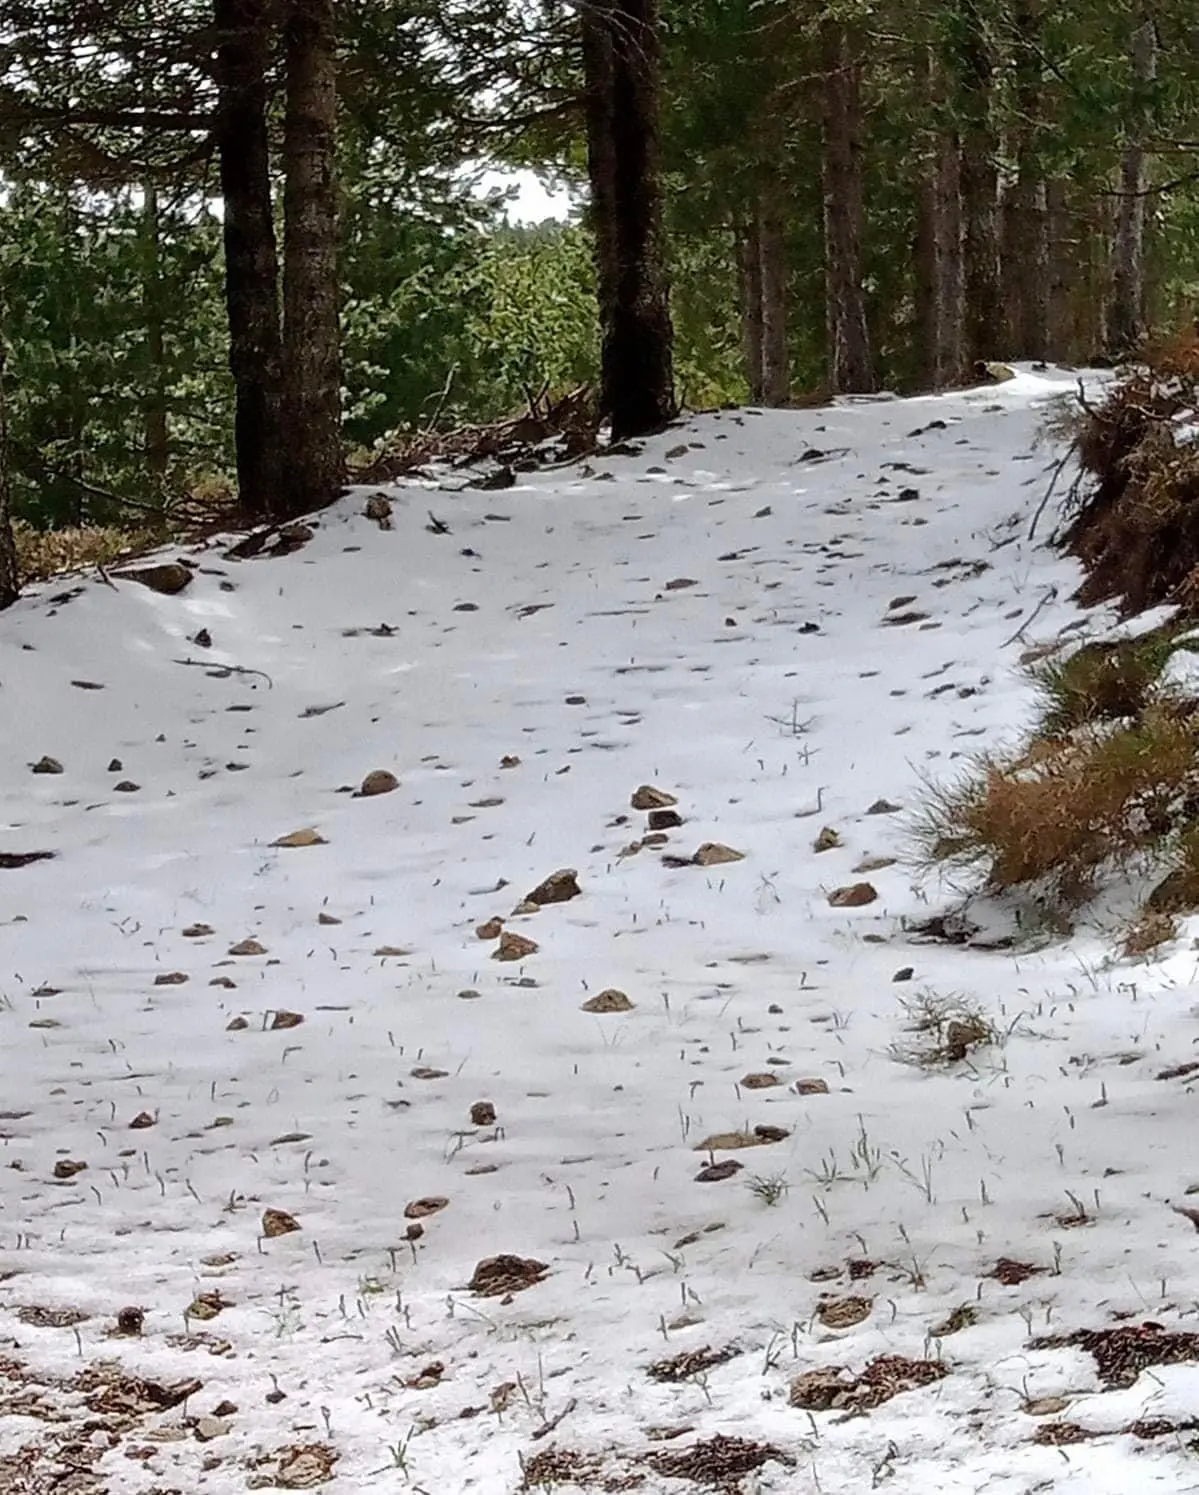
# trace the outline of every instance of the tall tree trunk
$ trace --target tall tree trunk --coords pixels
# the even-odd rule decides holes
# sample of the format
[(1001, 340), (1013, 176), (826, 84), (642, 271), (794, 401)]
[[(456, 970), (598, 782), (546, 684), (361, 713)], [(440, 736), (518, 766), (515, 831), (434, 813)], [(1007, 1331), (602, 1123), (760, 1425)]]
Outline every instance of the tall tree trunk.
[(283, 374), (286, 433), (286, 509), (292, 515), (321, 507), (338, 496), (344, 480), (344, 459), (341, 442), (341, 347), (339, 314), (338, 199), (335, 169), (337, 134), (336, 0), (289, 0), (284, 26), (286, 89), (283, 154), (284, 176), (284, 263)]
[(763, 325), (761, 242), (760, 225), (756, 209), (735, 227), (743, 358), (751, 404), (758, 405), (764, 402), (763, 355), (764, 330)]
[(833, 392), (873, 392), (876, 382), (865, 304), (863, 250), (864, 202), (861, 161), (861, 67), (844, 22), (829, 19), (821, 25), (824, 76), (822, 160), (826, 299), (830, 385)]
[(143, 280), (142, 295), (145, 332), (146, 384), (143, 405), (143, 451), (146, 469), (158, 493), (164, 492), (169, 463), (170, 441), (165, 382), (165, 352), (164, 313), (160, 258), (160, 225), (158, 191), (154, 182), (147, 182), (143, 189)]
[[(918, 190), (914, 264), (914, 309), (919, 381), (926, 387), (941, 389), (957, 383), (963, 372), (963, 301), (960, 181), (960, 144), (956, 134), (941, 127), (930, 130)], [(947, 83), (943, 64), (931, 47), (925, 52), (924, 69), (930, 103), (945, 107)]]
[(278, 288), (278, 268), (269, 164), (267, 122), (268, 0), (214, 0), (218, 102), (217, 136), (222, 197), (226, 311), (229, 331), (229, 361), (235, 388), (235, 443), (240, 505), (250, 514), (276, 517), (285, 511), (282, 466), (284, 443), (281, 414), (282, 351)]
[(1048, 356), (1063, 363), (1072, 362), (1077, 354), (1073, 344), (1070, 308), (1070, 282), (1077, 246), (1075, 242), (1066, 181), (1061, 178), (1053, 178), (1046, 185), (1046, 200), (1049, 248), (1048, 305)]
[(1015, 115), (1013, 150), (1016, 170), (1003, 195), (1001, 214), (1001, 267), (1007, 326), (1006, 353), (1009, 357), (1044, 359), (1048, 346), (1049, 233), (1045, 182), (1038, 151), (1042, 109), (1042, 59), (1039, 43), (1040, 18), (1037, 0), (1016, 0), (1011, 11), (1014, 35)]
[(789, 335), (789, 264), (780, 190), (777, 182), (773, 188), (764, 192), (759, 206), (761, 303), (762, 313), (762, 399), (767, 406), (775, 408), (786, 406), (791, 399), (791, 372)]
[[(1143, 139), (1150, 121), (1147, 102), (1132, 122), (1119, 171), (1119, 195), (1112, 252), (1111, 279), (1105, 327), (1106, 352), (1117, 358), (1132, 353), (1145, 337), (1145, 296), (1144, 247), (1148, 177), (1148, 156)], [(1133, 51), (1134, 77), (1141, 90), (1147, 92), (1157, 78), (1158, 46), (1156, 27), (1152, 19), (1145, 19), (1136, 32)]]
[(957, 19), (959, 31), (957, 57), (959, 94), (958, 107), (962, 122), (960, 184), (963, 230), (965, 323), (965, 350), (968, 361), (991, 360), (1003, 354), (1003, 313), (999, 273), (997, 142), (993, 119), (994, 64), (978, 0), (958, 0)]
[(657, 0), (588, 0), (581, 13), (591, 218), (595, 242), (598, 305), (602, 337), (601, 415), (610, 418), (614, 440), (659, 430), (676, 412), (673, 378), (673, 341), (663, 240), (662, 197), (658, 159), (660, 44)]
[(4, 344), (0, 341), (0, 610), (8, 607), (18, 599), (20, 591), (19, 567), (12, 522), (11, 452), (9, 442), (7, 392), (5, 377), (7, 353)]

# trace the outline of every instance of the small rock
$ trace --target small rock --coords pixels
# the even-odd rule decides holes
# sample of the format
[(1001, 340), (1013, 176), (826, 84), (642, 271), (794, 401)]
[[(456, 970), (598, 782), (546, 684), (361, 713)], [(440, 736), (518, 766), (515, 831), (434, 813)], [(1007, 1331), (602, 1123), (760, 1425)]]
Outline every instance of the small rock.
[(820, 832), (813, 842), (813, 852), (821, 853), (838, 848), (842, 845), (841, 835), (835, 829), (826, 826)]
[(739, 861), (745, 859), (745, 854), (721, 843), (706, 842), (699, 847), (691, 859), (696, 866), (706, 867)]
[(142, 1111), (137, 1114), (129, 1124), (130, 1129), (147, 1129), (153, 1127), (156, 1123), (155, 1117), (150, 1113), (146, 1111)]
[(64, 767), (60, 761), (50, 756), (44, 756), (31, 766), (31, 770), (34, 774), (45, 775), (56, 775), (64, 773)]
[(211, 979), (208, 984), (211, 987), (219, 987), (225, 989), (236, 989), (236, 982), (226, 975), (221, 975)]
[(679, 803), (677, 797), (669, 792), (650, 785), (642, 785), (633, 792), (630, 802), (632, 809), (644, 811), (674, 807)]
[(828, 1411), (838, 1406), (853, 1384), (845, 1378), (843, 1370), (839, 1367), (828, 1367), (805, 1372), (794, 1379), (790, 1385), (789, 1402), (792, 1407), (810, 1411)]
[(121, 760), (114, 757), (110, 761), (107, 767), (107, 772), (123, 772), (123, 764)]
[(303, 828), (278, 838), (270, 844), (275, 848), (302, 848), (327, 844), (326, 840), (315, 828)]
[(118, 1312), (116, 1322), (116, 1332), (121, 1335), (132, 1337), (141, 1336), (144, 1325), (144, 1310), (136, 1306), (128, 1306), (123, 1308)]
[(781, 1083), (779, 1076), (775, 1073), (770, 1071), (765, 1071), (747, 1074), (740, 1081), (741, 1088), (755, 1090), (769, 1088), (776, 1086)]
[(538, 952), (540, 947), (535, 941), (510, 931), (506, 931), (501, 934), (498, 946), (492, 953), (491, 958), (498, 961), (512, 962), (521, 960)]
[(61, 1181), (69, 1179), (81, 1172), (86, 1170), (88, 1166), (84, 1161), (65, 1159), (60, 1159), (54, 1164), (53, 1173), (54, 1178)]
[(193, 573), (188, 567), (178, 562), (166, 562), (158, 564), (113, 572), (113, 578), (135, 582), (163, 595), (176, 595), (190, 585), (193, 579)]
[(504, 1296), (533, 1286), (540, 1282), (549, 1270), (548, 1265), (534, 1259), (527, 1259), (509, 1254), (503, 1254), (478, 1261), (469, 1284), (469, 1289), (482, 1296)]
[(635, 1005), (625, 993), (617, 989), (606, 989), (583, 1003), (581, 1010), (590, 1013), (607, 1014), (631, 1011)]
[(410, 1242), (418, 1240), (422, 1238), (424, 1234), (424, 1226), (418, 1222), (412, 1222), (405, 1227), (405, 1239)]
[(382, 493), (373, 493), (367, 497), (363, 511), (364, 516), (378, 524), (381, 529), (389, 529), (393, 528), (392, 517), (392, 505), (389, 499)]
[(886, 869), (897, 864), (897, 858), (885, 856), (866, 856), (852, 869), (855, 874), (868, 874)]
[(472, 1000), (481, 999), (482, 993), (475, 989), (462, 989), (456, 994), (458, 999), (463, 1000)]
[(222, 1400), (213, 1410), (210, 1415), (219, 1418), (227, 1418), (236, 1415), (239, 1409), (237, 1405), (228, 1400)]
[(187, 938), (200, 938), (211, 936), (215, 932), (212, 926), (202, 923), (196, 923), (185, 927), (182, 931), (182, 935)]
[(258, 956), (267, 954), (266, 948), (253, 938), (246, 938), (230, 947), (228, 952), (229, 956)]
[(900, 805), (893, 803), (881, 797), (868, 807), (865, 813), (869, 815), (883, 815), (896, 813), (901, 809)]
[(814, 1077), (800, 1078), (795, 1082), (793, 1087), (798, 1095), (829, 1094), (829, 1087), (827, 1082), (821, 1078)]
[(904, 983), (912, 980), (914, 976), (914, 968), (910, 966), (905, 966), (897, 970), (892, 977), (892, 983)]
[(114, 785), (114, 792), (131, 793), (140, 792), (141, 786), (133, 781), (129, 780), (123, 780)]
[(336, 926), (342, 923), (341, 919), (324, 911), (319, 911), (317, 918), (318, 925), (325, 926)]
[(372, 797), (386, 794), (394, 791), (399, 788), (399, 781), (395, 774), (385, 769), (377, 769), (368, 773), (364, 778), (359, 789), (356, 793), (356, 797)]
[(513, 769), (521, 765), (521, 760), (517, 755), (504, 755), (500, 761), (500, 765), (501, 769)]
[(867, 905), (877, 900), (878, 892), (870, 882), (860, 882), (836, 889), (828, 895), (829, 906), (841, 908), (854, 908)]
[(503, 920), (496, 916), (475, 927), (475, 933), (480, 940), (489, 941), (500, 938), (503, 931)]
[(231, 1428), (231, 1424), (228, 1420), (214, 1416), (200, 1416), (195, 1424), (194, 1433), (196, 1440), (200, 1442), (208, 1442), (228, 1434)]
[(484, 1100), (473, 1103), (470, 1109), (470, 1118), (473, 1125), (480, 1127), (490, 1126), (495, 1124), (497, 1117), (496, 1108), (492, 1102)]
[(706, 1165), (695, 1177), (695, 1181), (705, 1183), (723, 1181), (730, 1178), (743, 1169), (743, 1164), (734, 1159), (727, 1159)]
[(525, 896), (525, 901), (538, 907), (568, 901), (582, 894), (577, 879), (579, 874), (573, 869), (566, 868), (556, 871)]
[(424, 1219), (447, 1208), (450, 1202), (448, 1198), (439, 1196), (431, 1196), (415, 1200), (406, 1205), (404, 1211), (405, 1218), (412, 1220), (419, 1220)]
[(269, 1208), (264, 1211), (262, 1218), (262, 1235), (267, 1238), (275, 1238), (301, 1229), (300, 1225), (293, 1215), (278, 1209)]
[(649, 811), (647, 821), (648, 829), (652, 832), (659, 832), (682, 826), (684, 822), (677, 810), (667, 808), (665, 809), (656, 809)]
[(836, 1330), (853, 1327), (862, 1322), (870, 1315), (873, 1305), (872, 1300), (854, 1296), (850, 1296), (839, 1299), (827, 1299), (817, 1307), (817, 1317), (823, 1326)]
[(410, 1072), (411, 1077), (420, 1080), (429, 1081), (448, 1077), (448, 1071), (428, 1066), (420, 1065), (413, 1068)]
[(159, 973), (155, 978), (154, 985), (158, 987), (180, 985), (187, 983), (189, 979), (188, 974), (180, 971)]
[(249, 1028), (248, 1020), (243, 1016), (234, 1016), (226, 1026), (226, 1031), (243, 1031)]
[(282, 1030), (296, 1028), (304, 1022), (303, 1014), (285, 1009), (280, 1009), (275, 1011), (270, 1024), (271, 1030)]
[(513, 917), (530, 915), (539, 912), (541, 905), (526, 898), (519, 903), (513, 908), (512, 913)]

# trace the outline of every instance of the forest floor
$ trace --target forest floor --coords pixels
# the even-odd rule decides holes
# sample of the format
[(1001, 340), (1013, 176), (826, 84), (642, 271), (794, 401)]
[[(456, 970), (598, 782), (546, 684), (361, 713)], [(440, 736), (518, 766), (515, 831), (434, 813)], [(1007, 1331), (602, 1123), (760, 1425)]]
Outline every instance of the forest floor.
[[(1184, 1201), (1199, 1182), (1194, 1154), (1195, 955), (1180, 941), (1153, 963), (1119, 961), (1113, 908), (1057, 941), (978, 901), (958, 920), (953, 897), (902, 860), (924, 785), (1021, 733), (1034, 704), (1020, 658), (1037, 644), (1102, 635), (1114, 619), (1071, 603), (1077, 568), (1028, 531), (1058, 452), (1036, 441), (1048, 405), (1076, 376), (1025, 372), (1001, 386), (935, 398), (847, 402), (826, 410), (700, 416), (629, 452), (478, 492), (457, 472), (394, 486), (366, 518), (364, 490), (323, 515), (295, 554), (234, 561), (216, 541), (181, 554), (194, 576), (174, 597), (115, 576), (48, 583), (0, 618), (0, 1056), (0, 1489), (7, 1495), (225, 1495), (257, 1487), (386, 1492), (648, 1491), (1119, 1495), (1199, 1489), (1199, 1243)], [(396, 775), (391, 793), (351, 793), (377, 769)], [(545, 907), (513, 914), (547, 878)]]

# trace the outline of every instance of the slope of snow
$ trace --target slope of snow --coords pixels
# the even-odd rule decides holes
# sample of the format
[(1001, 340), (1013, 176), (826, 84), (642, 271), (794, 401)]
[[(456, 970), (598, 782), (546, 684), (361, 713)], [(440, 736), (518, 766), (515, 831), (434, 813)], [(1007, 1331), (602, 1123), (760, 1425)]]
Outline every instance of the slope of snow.
[[(1053, 454), (1035, 447), (1045, 402), (1075, 377), (1026, 373), (995, 389), (920, 400), (847, 402), (826, 411), (705, 415), (627, 455), (523, 478), (507, 492), (448, 491), (462, 480), (396, 486), (391, 531), (364, 518), (362, 492), (320, 517), (312, 543), (288, 558), (228, 561), (218, 545), (192, 552), (197, 578), (176, 598), (127, 582), (48, 586), (0, 618), (0, 851), (58, 855), (0, 875), (0, 1410), (0, 1488), (74, 1490), (228, 1492), (302, 1477), (288, 1448), (335, 1451), (328, 1491), (515, 1492), (526, 1461), (551, 1446), (606, 1462), (555, 1489), (700, 1489), (642, 1461), (721, 1434), (763, 1441), (795, 1462), (765, 1462), (741, 1487), (766, 1491), (1116, 1492), (1199, 1489), (1185, 1437), (1135, 1438), (1130, 1423), (1195, 1417), (1199, 1375), (1190, 1363), (1158, 1367), (1113, 1390), (1081, 1348), (1030, 1348), (1033, 1339), (1130, 1321), (1193, 1327), (1194, 1227), (1173, 1209), (1191, 1184), (1189, 1082), (1156, 1075), (1190, 1057), (1197, 1035), (1189, 954), (1150, 967), (1106, 962), (1107, 933), (991, 951), (914, 942), (908, 927), (949, 902), (913, 879), (900, 857), (921, 783), (1020, 733), (1032, 706), (1019, 655), (1067, 629), (1098, 628), (1070, 603), (1074, 565), (1026, 538)], [(857, 1374), (880, 1354), (942, 1361), (946, 1375), (857, 1416), (789, 1405), (795, 1375), (837, 1365)], [(907, 1001), (972, 1003), (999, 1035), (959, 1064), (911, 1064)], [(103, 1363), (158, 1384), (201, 1381), (184, 1403), (128, 1426), (85, 1409)], [(543, 1262), (543, 1281), (505, 1298), (470, 1291), (475, 1263), (503, 1252)], [(675, 794), (683, 824), (653, 847), (629, 796), (644, 783)], [(511, 918), (523, 896), (557, 868), (576, 868), (582, 896)], [(705, 1347), (739, 1353), (678, 1383), (653, 1379), (650, 1364)], [(540, 949), (504, 963), (475, 929), (496, 915)], [(762, 1125), (782, 1140), (734, 1151), (703, 1148), (705, 1138)], [(373, 769), (393, 770), (400, 788), (375, 798), (348, 794)], [(830, 906), (829, 892), (868, 879), (879, 896), (861, 907)], [(673, 865), (710, 841), (745, 854), (715, 866)], [(1033, 1436), (1056, 1422), (1109, 1436), (1052, 1446)], [(628, 994), (631, 1010), (592, 1014), (582, 1004), (610, 988)], [(125, 1306), (145, 1310), (140, 1338), (111, 1332)], [(993, 1275), (1004, 1257), (1039, 1269), (1015, 1286)], [(447, 1199), (410, 1240), (408, 1205)], [(266, 1209), (289, 1212), (300, 1229), (264, 1237)], [(696, 1176), (728, 1158), (744, 1167), (713, 1183)], [(305, 827), (323, 844), (271, 846)], [(65, 771), (31, 775), (44, 754)]]

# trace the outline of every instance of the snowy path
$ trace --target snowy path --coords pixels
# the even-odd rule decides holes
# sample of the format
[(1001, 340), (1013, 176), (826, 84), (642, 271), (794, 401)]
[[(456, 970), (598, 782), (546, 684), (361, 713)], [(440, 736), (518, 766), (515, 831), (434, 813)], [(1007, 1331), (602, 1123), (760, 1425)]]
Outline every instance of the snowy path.
[[(321, 519), (312, 543), (290, 557), (237, 562), (196, 550), (197, 579), (176, 598), (127, 583), (48, 587), (0, 619), (0, 852), (54, 851), (57, 858), (0, 873), (0, 1491), (214, 1495), (330, 1474), (329, 1495), (408, 1489), (505, 1495), (528, 1483), (557, 1490), (704, 1488), (670, 1473), (669, 1458), (720, 1433), (774, 1447), (743, 1490), (1021, 1495), (1199, 1489), (1199, 1466), (1180, 1432), (1137, 1438), (1129, 1425), (1199, 1417), (1197, 1367), (1164, 1365), (1112, 1390), (1082, 1348), (1029, 1348), (1033, 1338), (1146, 1320), (1195, 1329), (1195, 1229), (1169, 1207), (1192, 1185), (1188, 1080), (1156, 1076), (1193, 1055), (1192, 960), (1105, 967), (1102, 937), (1001, 952), (914, 944), (903, 925), (936, 911), (897, 857), (922, 776), (1020, 731), (1031, 705), (1018, 656), (1074, 620), (1071, 564), (1025, 541), (1052, 454), (1033, 445), (1045, 400), (1074, 377), (1023, 375), (996, 390), (805, 412), (703, 416), (628, 456), (531, 478), (499, 494), (397, 487), (392, 531), (363, 518), (361, 492)], [(789, 1405), (794, 1377), (834, 1365), (858, 1374), (881, 1354), (941, 1362), (945, 1375), (856, 1416)], [(922, 993), (977, 1002), (1002, 1038), (948, 1068), (903, 1064), (907, 1002)], [(505, 1298), (468, 1289), (477, 1262), (506, 1252), (544, 1264), (543, 1280)], [(643, 784), (670, 792), (683, 823), (655, 847), (629, 797)], [(576, 868), (581, 897), (509, 918), (523, 896), (559, 868)], [(497, 915), (539, 951), (504, 963), (475, 929)], [(703, 1349), (739, 1352), (678, 1381), (648, 1376), (651, 1364)], [(201, 1381), (179, 1406), (142, 1415), (154, 1389)], [(675, 866), (705, 842), (739, 850), (743, 861)], [(858, 908), (830, 906), (829, 893), (868, 880), (879, 896)], [(730, 1151), (704, 1140), (759, 1127), (778, 1140)], [(392, 794), (346, 793), (376, 768), (397, 774)], [(287, 1212), (301, 1228), (264, 1238), (264, 1210)], [(127, 1306), (145, 1311), (141, 1337), (112, 1333)], [(615, 989), (633, 1006), (596, 1014), (583, 1004)], [(1016, 1284), (994, 1275), (1001, 1259), (1039, 1269)], [(270, 843), (307, 827), (324, 843), (280, 849)], [(703, 1183), (701, 1171), (732, 1160), (741, 1170)], [(45, 754), (64, 772), (31, 775)]]

